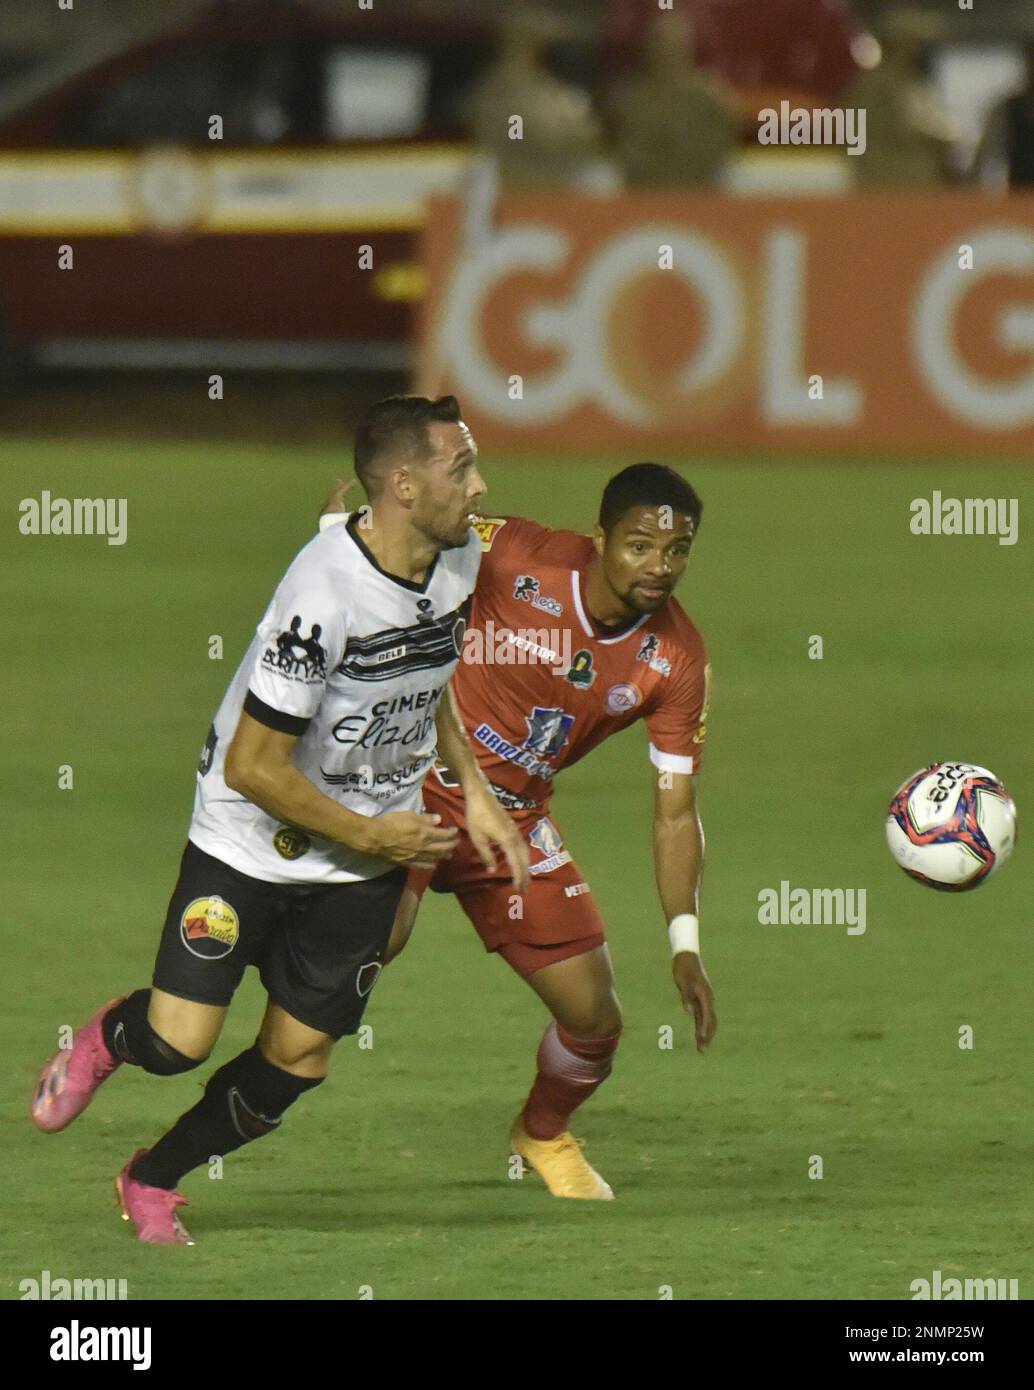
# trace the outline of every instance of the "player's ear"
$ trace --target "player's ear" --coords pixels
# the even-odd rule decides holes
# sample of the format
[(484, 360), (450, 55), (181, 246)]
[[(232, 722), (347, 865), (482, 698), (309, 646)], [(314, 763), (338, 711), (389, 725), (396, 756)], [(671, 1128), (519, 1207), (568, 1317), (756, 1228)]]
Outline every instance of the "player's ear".
[(396, 498), (405, 505), (413, 501), (415, 493), (412, 474), (409, 469), (402, 467), (391, 470), (388, 479), (388, 483)]
[(597, 523), (593, 528), (592, 539), (595, 550), (598, 557), (602, 558), (606, 542), (606, 534), (601, 526)]

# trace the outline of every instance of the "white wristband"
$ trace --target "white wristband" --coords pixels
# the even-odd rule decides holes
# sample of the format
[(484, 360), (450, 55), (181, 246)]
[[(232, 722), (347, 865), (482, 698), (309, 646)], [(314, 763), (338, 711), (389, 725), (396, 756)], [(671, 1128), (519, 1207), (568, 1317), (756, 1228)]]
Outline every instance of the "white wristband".
[(699, 939), (699, 920), (694, 914), (684, 913), (674, 917), (669, 925), (669, 938), (673, 956), (683, 952), (691, 952), (699, 956), (700, 952)]
[(319, 529), (321, 532), (329, 528), (330, 526), (346, 520), (349, 514), (346, 512), (324, 513), (319, 519)]

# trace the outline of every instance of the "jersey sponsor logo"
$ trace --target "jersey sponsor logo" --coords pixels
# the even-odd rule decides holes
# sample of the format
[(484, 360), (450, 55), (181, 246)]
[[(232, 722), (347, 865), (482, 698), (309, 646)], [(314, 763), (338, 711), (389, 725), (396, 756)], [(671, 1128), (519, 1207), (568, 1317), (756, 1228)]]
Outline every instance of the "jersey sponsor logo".
[(594, 683), (597, 673), (593, 667), (592, 653), (587, 649), (581, 649), (575, 653), (570, 667), (565, 675), (565, 679), (577, 686), (583, 688), (589, 688)]
[(553, 778), (554, 770), (549, 762), (538, 758), (526, 748), (514, 744), (486, 723), (482, 723), (474, 732), (474, 737), (490, 751), (520, 767), (530, 774), (547, 780)]
[(272, 842), (274, 847), (279, 855), (286, 860), (296, 860), (308, 852), (311, 847), (311, 842), (307, 834), (298, 828), (289, 826), (281, 826), (274, 835)]
[[(365, 749), (385, 747), (395, 744), (405, 747), (422, 742), (434, 724), (438, 699), (443, 687), (439, 686), (376, 702), (369, 711), (343, 717), (334, 726), (331, 733), (337, 743)], [(406, 720), (405, 716), (420, 711), (425, 711), (417, 720)]]
[(480, 537), (482, 552), (488, 552), (491, 548), (495, 538), (499, 531), (506, 523), (506, 518), (477, 517), (472, 523), (472, 528)]
[[(390, 789), (395, 789), (419, 779), (431, 760), (431, 754), (412, 761), (396, 769), (376, 773), (368, 766), (342, 774), (329, 773), (321, 766), (321, 774), (326, 784), (341, 788), (347, 794), (357, 793), (371, 795), (380, 800), (389, 799), (393, 793)], [(390, 790), (383, 795), (385, 787)]]
[(622, 715), (637, 707), (641, 702), (643, 697), (641, 691), (637, 686), (627, 683), (618, 683), (609, 688), (606, 699), (606, 706), (609, 713), (616, 716)]
[[(490, 781), (489, 787), (496, 799), (507, 810), (536, 810), (539, 804), (537, 800), (520, 796), (509, 789)], [(437, 761), (432, 765), (436, 776), (441, 785), (449, 789), (459, 789), (461, 784), (451, 771), (443, 764)]]
[(485, 722), (474, 731), (474, 737), (490, 751), (524, 769), (532, 775), (549, 780), (555, 771), (546, 759), (559, 753), (567, 741), (569, 731), (574, 721), (574, 716), (557, 707), (547, 708), (535, 706), (530, 716), (524, 716), (528, 730), (524, 744), (518, 747)]
[(528, 602), (535, 608), (549, 613), (554, 616), (560, 616), (564, 611), (563, 606), (559, 601), (540, 593), (540, 581), (532, 575), (525, 574), (516, 576), (513, 593), (513, 598)]
[(239, 938), (239, 920), (237, 912), (229, 903), (217, 896), (195, 898), (182, 913), (180, 926), (181, 938), (188, 951), (200, 958), (212, 960), (221, 958), (229, 954)]
[(670, 661), (659, 656), (659, 638), (654, 634), (648, 634), (644, 639), (636, 655), (636, 660), (646, 662), (650, 668), (665, 677), (669, 676), (671, 671), (671, 665)]
[(288, 629), (280, 633), (275, 640), (275, 647), (268, 646), (262, 656), (262, 663), (269, 666), (278, 674), (292, 680), (310, 684), (323, 680), (326, 674), (326, 653), (319, 641), (322, 631), (321, 624), (312, 624), (307, 638), (301, 635), (302, 618), (295, 614)]
[(576, 884), (565, 886), (564, 891), (565, 897), (572, 897), (587, 894), (590, 890), (589, 886), (587, 882), (581, 882)]

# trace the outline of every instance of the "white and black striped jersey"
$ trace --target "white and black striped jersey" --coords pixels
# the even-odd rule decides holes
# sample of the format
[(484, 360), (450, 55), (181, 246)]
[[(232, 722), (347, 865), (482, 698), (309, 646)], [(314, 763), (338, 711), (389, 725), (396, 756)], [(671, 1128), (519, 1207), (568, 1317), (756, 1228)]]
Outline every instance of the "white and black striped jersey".
[(478, 534), (472, 530), (465, 546), (439, 553), (421, 585), (385, 573), (364, 544), (354, 516), (348, 524), (330, 526), (305, 545), (287, 570), (222, 701), (202, 753), (189, 837), (199, 848), (253, 877), (277, 883), (342, 882), (377, 876), (393, 867), (384, 860), (358, 854), (339, 844), (284, 825), (224, 784), (223, 763), (242, 711), (274, 729), (301, 736), (292, 753), (293, 762), (320, 790), (354, 812), (369, 816), (391, 811), (422, 810), (422, 782), (436, 752), (436, 707), (459, 659), (482, 551)]

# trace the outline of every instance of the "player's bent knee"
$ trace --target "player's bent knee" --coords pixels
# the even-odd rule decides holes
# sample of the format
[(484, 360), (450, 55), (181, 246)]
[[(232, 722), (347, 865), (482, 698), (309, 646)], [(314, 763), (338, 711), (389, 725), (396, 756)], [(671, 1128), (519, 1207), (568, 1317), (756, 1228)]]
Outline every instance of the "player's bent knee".
[(315, 1080), (324, 1080), (328, 1073), (333, 1042), (329, 1037), (325, 1042), (312, 1046), (285, 1047), (272, 1045), (268, 1039), (262, 1039), (261, 1053), (269, 1063), (283, 1071), (300, 1078)]
[(194, 1069), (207, 1060), (208, 1053), (200, 1057), (192, 1057), (180, 1051), (159, 1035), (149, 1024), (145, 1025), (136, 1047), (136, 1060), (143, 1069), (151, 1074), (168, 1076), (182, 1074)]
[(557, 1020), (567, 1033), (574, 1038), (587, 1042), (602, 1042), (613, 1040), (615, 1049), (623, 1028), (623, 1020), (620, 1009), (602, 1011), (596, 1010), (577, 1017)]

